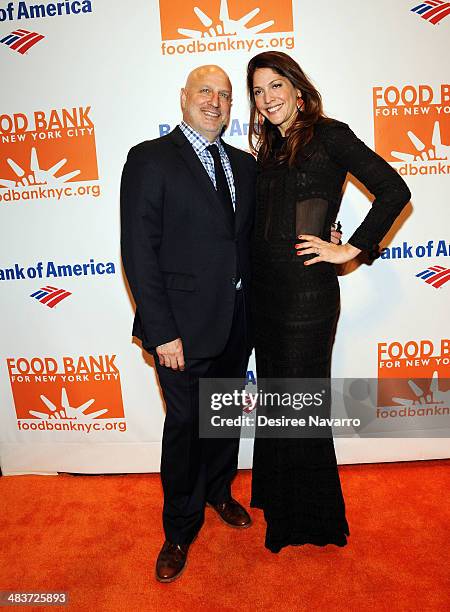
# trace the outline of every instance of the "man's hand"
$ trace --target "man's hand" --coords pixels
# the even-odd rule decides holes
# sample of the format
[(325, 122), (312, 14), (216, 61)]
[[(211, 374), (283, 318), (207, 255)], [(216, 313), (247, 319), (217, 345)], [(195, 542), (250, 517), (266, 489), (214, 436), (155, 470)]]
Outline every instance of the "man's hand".
[(174, 340), (156, 347), (156, 351), (159, 358), (160, 365), (163, 366), (182, 371), (185, 369), (185, 364), (181, 337)]
[(330, 241), (334, 244), (340, 245), (342, 244), (341, 239), (342, 241), (342, 227), (340, 222), (338, 221), (337, 223), (333, 223), (331, 227), (331, 236)]

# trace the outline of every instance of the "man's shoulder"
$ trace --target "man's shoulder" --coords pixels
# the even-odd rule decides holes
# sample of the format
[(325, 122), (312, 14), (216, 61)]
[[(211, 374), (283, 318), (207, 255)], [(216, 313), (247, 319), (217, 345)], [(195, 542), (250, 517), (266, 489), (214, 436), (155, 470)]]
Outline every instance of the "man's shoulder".
[(128, 160), (142, 163), (154, 161), (158, 160), (165, 152), (170, 152), (174, 144), (170, 133), (161, 137), (141, 142), (131, 148), (128, 154)]
[(222, 141), (228, 154), (233, 156), (239, 163), (245, 164), (249, 166), (256, 166), (256, 161), (253, 155), (247, 151), (244, 150), (231, 145), (223, 141)]

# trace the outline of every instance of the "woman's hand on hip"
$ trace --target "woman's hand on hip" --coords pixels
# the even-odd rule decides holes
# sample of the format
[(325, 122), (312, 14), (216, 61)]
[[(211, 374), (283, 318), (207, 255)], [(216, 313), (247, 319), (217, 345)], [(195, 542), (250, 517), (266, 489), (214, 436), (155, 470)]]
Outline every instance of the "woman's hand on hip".
[(341, 245), (325, 241), (313, 235), (301, 235), (297, 237), (304, 242), (302, 242), (295, 245), (298, 256), (312, 254), (317, 256), (305, 261), (303, 265), (309, 265), (321, 262), (327, 262), (336, 264), (340, 264), (348, 262), (359, 254), (362, 251), (348, 243)]

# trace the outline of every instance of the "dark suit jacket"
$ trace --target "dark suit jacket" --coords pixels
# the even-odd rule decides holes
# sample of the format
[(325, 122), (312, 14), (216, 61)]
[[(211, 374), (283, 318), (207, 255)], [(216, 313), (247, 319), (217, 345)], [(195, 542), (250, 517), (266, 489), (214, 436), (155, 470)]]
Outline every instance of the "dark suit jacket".
[(136, 314), (132, 334), (141, 339), (145, 349), (151, 351), (159, 345), (181, 336), (185, 356), (192, 358), (213, 357), (222, 351), (228, 338), (232, 320), (236, 292), (235, 285), (236, 269), (240, 271), (248, 315), (248, 295), (250, 275), (249, 250), (254, 214), (256, 163), (250, 154), (223, 143), (232, 166), (236, 191), (235, 228), (230, 226), (211, 180), (191, 145), (178, 126), (173, 132), (159, 139), (144, 142), (131, 149), (123, 171), (121, 189), (121, 240), (123, 264), (136, 305)]

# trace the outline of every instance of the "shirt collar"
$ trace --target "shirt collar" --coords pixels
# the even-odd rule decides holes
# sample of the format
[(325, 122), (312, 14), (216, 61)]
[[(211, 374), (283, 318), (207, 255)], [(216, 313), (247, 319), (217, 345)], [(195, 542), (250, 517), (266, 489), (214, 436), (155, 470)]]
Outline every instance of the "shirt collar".
[(211, 142), (207, 140), (207, 139), (185, 122), (181, 121), (179, 125), (180, 128), (185, 135), (193, 146), (197, 153), (201, 153), (209, 146), (215, 143), (218, 147), (220, 154), (222, 155), (226, 153), (219, 135), (215, 141)]

